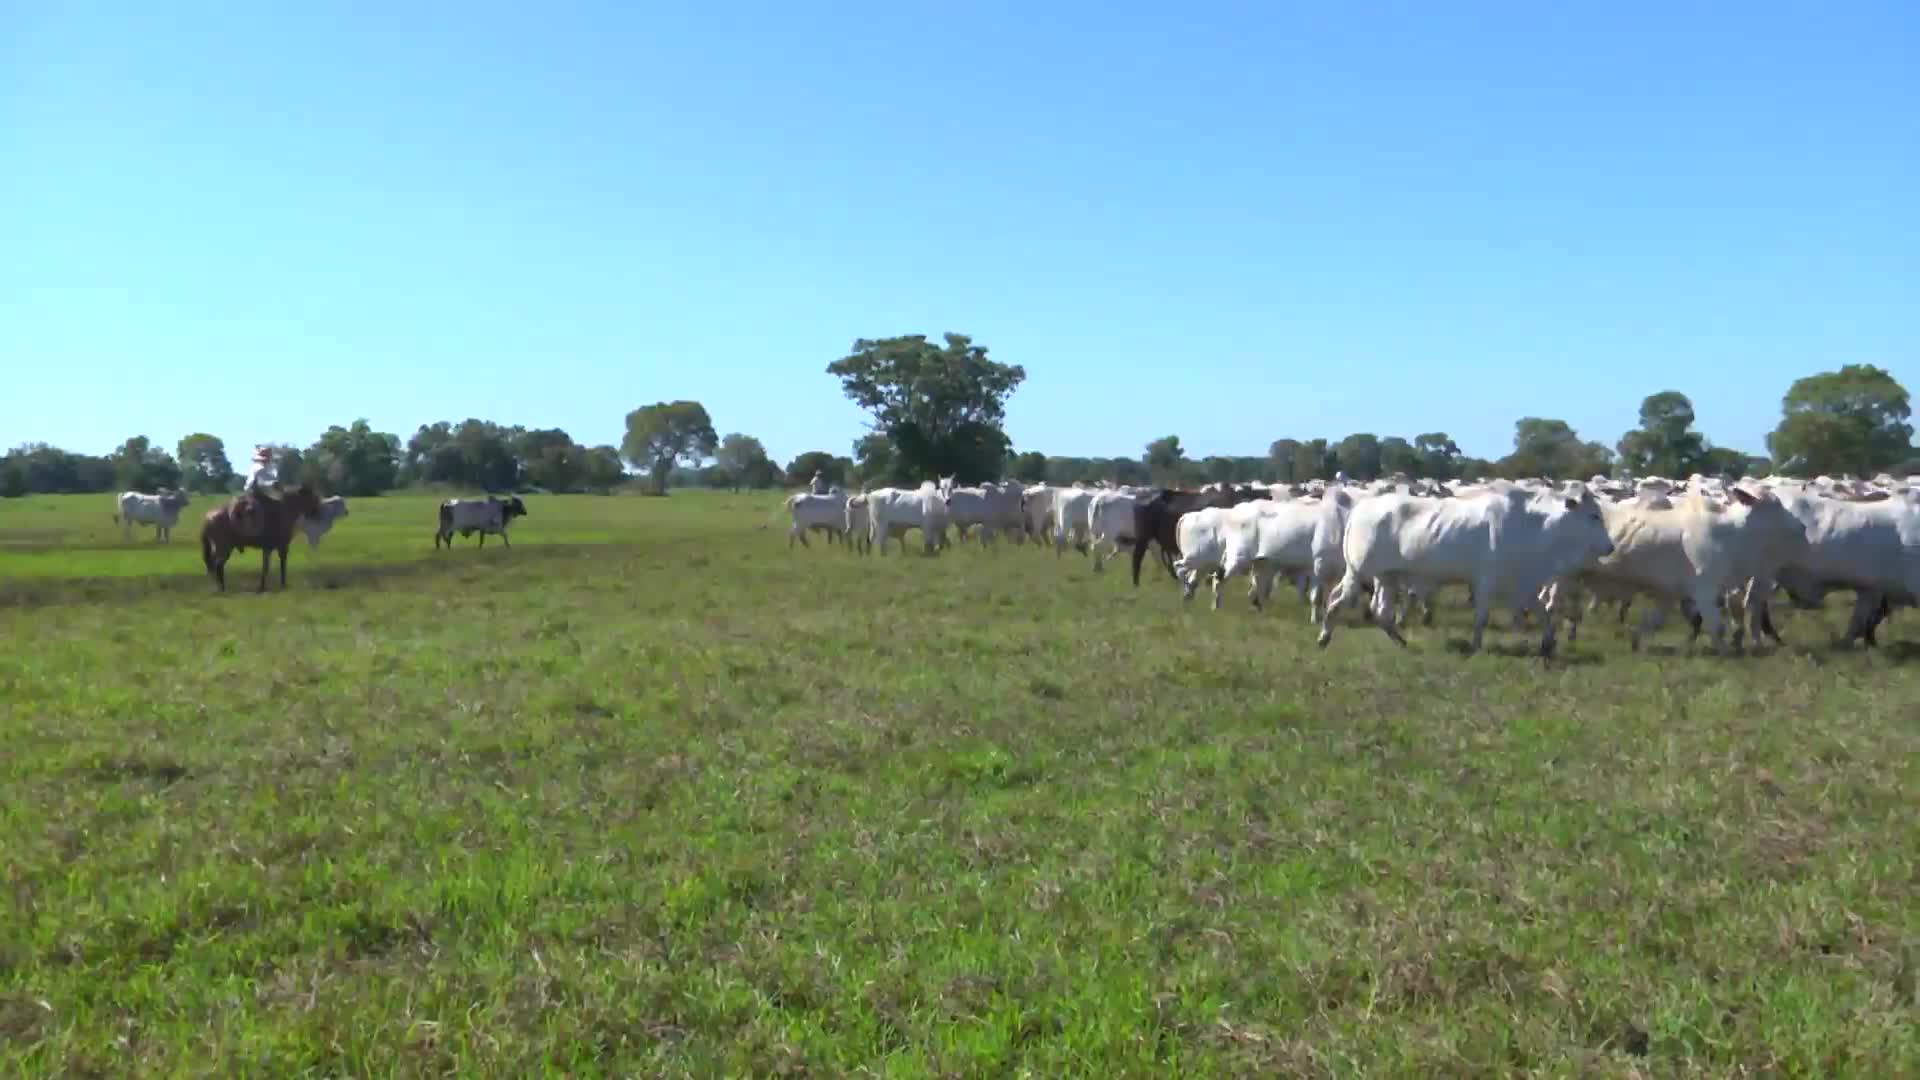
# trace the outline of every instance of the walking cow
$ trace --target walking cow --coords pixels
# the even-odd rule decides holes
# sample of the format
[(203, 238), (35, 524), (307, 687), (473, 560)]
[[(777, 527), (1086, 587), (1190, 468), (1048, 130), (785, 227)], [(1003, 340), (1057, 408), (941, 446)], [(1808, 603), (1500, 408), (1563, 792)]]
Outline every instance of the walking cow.
[(513, 496), (503, 499), (490, 496), (485, 499), (456, 499), (444, 501), (439, 507), (435, 546), (438, 551), (443, 543), (450, 549), (456, 531), (463, 537), (479, 533), (479, 547), (484, 547), (486, 534), (497, 534), (505, 546), (512, 547), (506, 533), (513, 518), (527, 515), (527, 509), (520, 498)]

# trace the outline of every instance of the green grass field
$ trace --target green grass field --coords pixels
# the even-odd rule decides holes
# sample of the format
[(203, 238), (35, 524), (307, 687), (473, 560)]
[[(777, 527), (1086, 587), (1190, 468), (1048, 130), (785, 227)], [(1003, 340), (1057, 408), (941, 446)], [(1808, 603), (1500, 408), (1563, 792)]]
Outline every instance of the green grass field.
[(289, 592), (253, 596), (254, 555), (229, 568), (236, 593), (215, 595), (198, 562), (196, 500), (171, 546), (119, 539), (108, 496), (0, 501), (0, 1075), (469, 1075), (1193, 1075), (1778, 1074), (1880, 1077), (1920, 1074), (1920, 624), (1897, 617), (1876, 654), (1827, 646), (1839, 610), (1782, 620), (1790, 648), (1746, 658), (1691, 655), (1674, 627), (1641, 657), (1602, 619), (1546, 668), (1502, 632), (1491, 655), (1461, 656), (1458, 600), (1404, 652), (1358, 625), (1322, 653), (1290, 592), (1270, 614), (1182, 606), (1164, 575), (1142, 586), (1028, 549), (862, 560), (825, 546), (788, 552), (776, 497), (681, 494), (668, 499), (533, 497), (509, 548), (432, 550), (432, 498), (361, 499), (316, 553), (295, 546)]

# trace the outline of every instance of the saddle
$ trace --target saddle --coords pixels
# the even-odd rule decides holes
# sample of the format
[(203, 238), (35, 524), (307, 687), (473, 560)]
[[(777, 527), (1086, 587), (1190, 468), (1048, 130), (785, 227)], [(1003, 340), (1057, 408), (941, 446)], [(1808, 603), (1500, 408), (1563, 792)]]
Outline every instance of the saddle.
[(264, 493), (243, 493), (234, 500), (229, 516), (233, 521), (239, 538), (251, 541), (259, 541), (271, 521), (276, 520), (279, 516), (280, 505), (278, 500)]

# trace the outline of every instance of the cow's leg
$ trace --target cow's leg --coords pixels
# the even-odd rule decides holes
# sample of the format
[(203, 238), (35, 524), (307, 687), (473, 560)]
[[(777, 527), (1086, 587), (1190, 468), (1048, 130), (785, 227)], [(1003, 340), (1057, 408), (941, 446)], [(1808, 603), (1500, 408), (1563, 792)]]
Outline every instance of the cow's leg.
[(1132, 584), (1136, 589), (1139, 585), (1140, 573), (1146, 554), (1147, 543), (1137, 543), (1131, 553), (1131, 578)]
[(1359, 580), (1349, 567), (1339, 582), (1332, 588), (1321, 616), (1317, 644), (1323, 648), (1330, 643), (1334, 617), (1337, 613), (1359, 589)]
[(1634, 651), (1639, 651), (1645, 638), (1659, 629), (1674, 605), (1674, 601), (1665, 594), (1655, 598), (1642, 615), (1640, 622), (1630, 633), (1630, 648)]
[(1250, 575), (1249, 597), (1254, 609), (1264, 611), (1271, 592), (1277, 569), (1264, 559), (1259, 559), (1254, 562)]
[(1865, 641), (1871, 646), (1878, 644), (1873, 640), (1883, 604), (1882, 594), (1877, 590), (1856, 590), (1854, 604), (1840, 644), (1850, 645), (1857, 639)]
[(1221, 609), (1223, 588), (1225, 583), (1225, 576), (1219, 568), (1215, 567), (1211, 572), (1211, 589), (1212, 593), (1211, 604), (1212, 610), (1217, 611)]
[(1394, 594), (1400, 590), (1401, 585), (1399, 581), (1381, 581), (1376, 583), (1375, 602), (1377, 606), (1375, 622), (1392, 641), (1404, 648), (1407, 644), (1397, 625), (1396, 610), (1394, 602)]
[(1716, 655), (1725, 655), (1727, 622), (1722, 611), (1722, 597), (1708, 585), (1697, 580), (1691, 592), (1692, 603), (1700, 621), (1700, 627), (1708, 633)]
[(1555, 637), (1557, 609), (1561, 603), (1557, 584), (1548, 586), (1541, 590), (1543, 597), (1541, 601), (1543, 629), (1540, 647), (1540, 657), (1549, 659), (1554, 655), (1556, 647)]

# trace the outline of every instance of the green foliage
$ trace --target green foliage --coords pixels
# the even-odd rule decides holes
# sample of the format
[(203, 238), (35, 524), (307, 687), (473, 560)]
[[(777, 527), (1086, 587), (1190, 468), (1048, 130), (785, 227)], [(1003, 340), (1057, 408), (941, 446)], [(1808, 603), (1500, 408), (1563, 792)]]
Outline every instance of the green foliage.
[(954, 475), (966, 483), (999, 478), (1011, 443), (1002, 427), (1006, 400), (1025, 378), (1024, 368), (990, 361), (985, 347), (960, 334), (947, 333), (944, 346), (935, 346), (923, 334), (854, 342), (851, 354), (829, 365), (827, 371), (841, 380), (846, 396), (870, 412), (877, 432), (894, 446), (883, 473), (870, 473), (863, 464), (862, 479), (912, 485), (936, 476)]
[(164, 450), (153, 446), (147, 436), (141, 435), (126, 440), (111, 456), (115, 485), (122, 489), (151, 494), (163, 488), (178, 488), (181, 483), (181, 470), (175, 459)]
[(852, 459), (842, 456), (836, 456), (827, 451), (815, 450), (797, 455), (785, 470), (785, 483), (791, 487), (803, 487), (809, 484), (815, 472), (819, 472), (828, 484), (845, 488), (851, 485), (854, 466)]
[(1767, 441), (1774, 461), (1783, 472), (1802, 476), (1851, 473), (1865, 477), (1902, 464), (1915, 455), (1908, 391), (1888, 372), (1872, 365), (1847, 365), (1838, 370), (1796, 380), (1782, 400), (1783, 419)]
[(1027, 451), (1016, 456), (1011, 471), (1014, 478), (1022, 483), (1035, 484), (1044, 482), (1047, 477), (1047, 457), (1038, 451)]
[(1338, 460), (1339, 468), (1354, 480), (1372, 480), (1382, 475), (1382, 451), (1379, 437), (1369, 433), (1355, 433), (1341, 440), (1334, 452)]
[(626, 432), (621, 449), (622, 455), (637, 468), (646, 470), (656, 493), (665, 493), (670, 472), (676, 463), (697, 465), (717, 451), (718, 439), (706, 409), (698, 401), (681, 400), (672, 402), (659, 402), (631, 411), (626, 418)]
[(1281, 438), (1270, 444), (1268, 456), (1272, 464), (1275, 482), (1291, 484), (1306, 479), (1299, 473), (1301, 444), (1297, 439)]
[(300, 470), (301, 478), (311, 482), (324, 493), (351, 496), (378, 495), (396, 486), (402, 448), (397, 435), (372, 431), (366, 419), (358, 419), (349, 427), (331, 426), (305, 454)]
[(178, 444), (178, 461), (183, 473), (183, 483), (187, 490), (194, 492), (226, 492), (233, 483), (234, 471), (226, 454), (223, 441), (217, 437), (206, 433), (195, 433), (182, 438)]
[(1462, 452), (1455, 442), (1445, 432), (1431, 432), (1418, 435), (1413, 441), (1414, 448), (1421, 458), (1420, 476), (1441, 481), (1460, 477)]
[(1527, 416), (1516, 422), (1514, 452), (1494, 467), (1499, 475), (1512, 479), (1538, 477), (1560, 480), (1574, 479), (1583, 480), (1610, 473), (1613, 467), (1613, 452), (1600, 443), (1582, 441), (1565, 421)]
[(1708, 447), (1705, 437), (1693, 429), (1695, 414), (1690, 398), (1680, 392), (1669, 390), (1651, 395), (1644, 399), (1639, 412), (1639, 427), (1619, 439), (1618, 450), (1621, 467), (1636, 475), (1684, 478), (1701, 469), (1706, 459)]
[(728, 477), (728, 486), (758, 489), (770, 488), (780, 483), (784, 476), (783, 471), (771, 460), (763, 445), (757, 438), (740, 433), (730, 433), (720, 441), (716, 454), (716, 465), (725, 471)]

